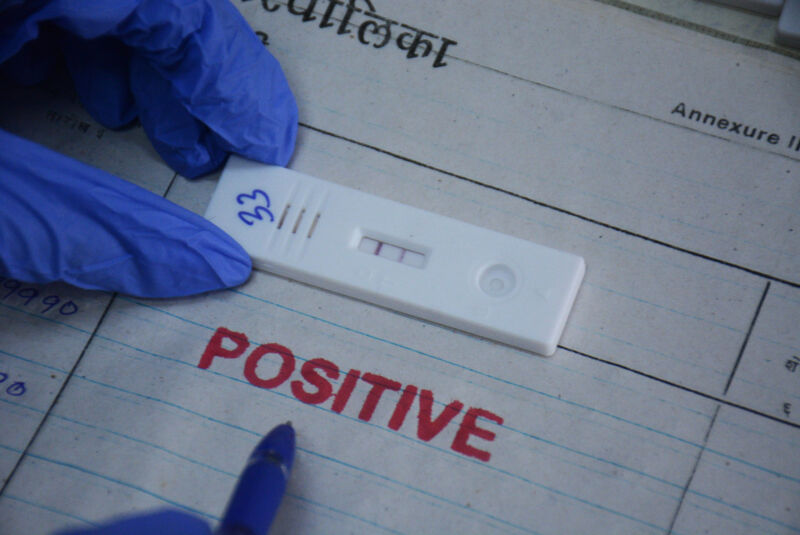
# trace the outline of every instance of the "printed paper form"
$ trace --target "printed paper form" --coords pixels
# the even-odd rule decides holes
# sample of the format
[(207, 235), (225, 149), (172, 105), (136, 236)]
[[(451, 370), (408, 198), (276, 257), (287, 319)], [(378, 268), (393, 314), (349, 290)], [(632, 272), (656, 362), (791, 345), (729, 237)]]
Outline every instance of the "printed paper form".
[[(796, 156), (677, 119), (670, 111), (680, 102), (719, 117), (754, 113), (745, 88), (756, 82), (772, 96), (751, 121), (786, 136), (796, 122), (796, 63), (593, 3), (541, 3), (519, 42), (532, 50), (517, 58), (500, 38), (524, 13), (470, 13), (462, 6), (374, 6), (381, 15), (458, 41), (441, 69), (406, 59), (402, 50), (370, 48), (318, 25), (326, 4), (322, 2), (316, 20), (304, 24), (283, 5), (273, 14), (243, 5), (254, 28), (265, 31), (299, 98), (304, 123), (293, 168), (404, 202), (583, 255), (590, 269), (558, 353), (546, 360), (259, 272), (243, 289), (188, 300), (147, 302), (116, 297), (67, 385), (0, 499), (0, 532), (43, 532), (67, 523), (94, 522), (132, 507), (181, 506), (212, 517), (219, 515), (243, 461), (259, 434), (290, 418), (298, 428), (302, 449), (276, 532), (640, 532), (793, 533), (798, 531), (797, 413), (783, 409), (797, 399), (799, 374), (787, 364), (798, 351), (797, 243), (787, 236), (798, 214), (775, 207), (797, 205)], [(387, 428), (401, 392), (385, 392), (368, 422), (358, 419), (371, 385), (361, 380), (340, 415), (331, 410), (332, 400), (314, 406), (298, 401), (290, 386), (304, 360), (315, 358), (433, 392), (432, 416), (456, 399), (465, 405), (457, 417), (429, 441), (418, 439), (418, 398), (398, 431)], [(289, 381), (274, 389), (257, 389), (244, 378), (244, 359), (215, 359), (207, 370), (196, 367), (215, 330), (221, 326), (247, 334), (252, 344), (279, 343), (293, 350), (298, 368)], [(469, 407), (481, 407), (505, 419), (501, 427), (484, 418), (480, 424), (497, 435), (491, 442), (472, 436), (470, 443), (492, 454), (486, 463), (451, 449), (459, 422)], [(671, 64), (693, 57), (706, 74), (716, 56), (733, 57), (748, 74), (733, 78), (721, 68), (718, 95), (694, 78), (667, 80)], [(14, 343), (4, 328), (1, 360), (32, 388), (45, 382), (21, 366), (48, 360), (53, 352), (32, 349), (32, 334)], [(2, 421), (32, 434), (57, 387), (40, 399), (4, 397)], [(580, 53), (602, 49), (619, 54), (635, 41), (643, 70), (666, 42), (675, 48), (654, 72), (623, 72), (630, 61), (579, 63)], [(178, 182), (169, 197), (202, 213), (214, 181)], [(570, 26), (592, 18), (594, 45), (578, 50), (557, 42)], [(541, 49), (549, 44), (564, 55), (573, 77), (561, 86)], [(752, 201), (771, 236), (724, 210)], [(17, 322), (46, 322), (25, 313), (24, 298), (12, 293), (2, 310)], [(147, 152), (125, 160), (130, 174), (158, 159)], [(2, 434), (2, 450), (18, 456), (26, 441)], [(42, 136), (58, 134), (52, 122), (32, 111), (29, 122), (42, 124)], [(265, 378), (275, 374), (278, 360), (264, 361), (258, 371)], [(85, 320), (88, 339), (103, 310)], [(708, 228), (691, 222), (704, 207)], [(675, 102), (646, 97), (657, 89)], [(80, 355), (78, 348), (64, 353), (74, 364)], [(601, 199), (598, 185), (615, 182)], [(57, 329), (78, 333), (66, 320)], [(60, 333), (52, 347), (66, 348)], [(99, 164), (97, 154), (77, 155)], [(75, 292), (84, 301), (96, 294)]]
[[(111, 299), (111, 294), (84, 291), (65, 285), (57, 284), (40, 287), (3, 278), (0, 282), (0, 386), (0, 417), (4, 439), (0, 445), (0, 479), (4, 482), (18, 460), (84, 349)], [(156, 155), (140, 127), (117, 133), (98, 125), (78, 103), (74, 93), (69, 86), (53, 81), (38, 88), (18, 89), (3, 88), (0, 100), (0, 127), (65, 154), (94, 165), (160, 194), (164, 193), (174, 174)]]

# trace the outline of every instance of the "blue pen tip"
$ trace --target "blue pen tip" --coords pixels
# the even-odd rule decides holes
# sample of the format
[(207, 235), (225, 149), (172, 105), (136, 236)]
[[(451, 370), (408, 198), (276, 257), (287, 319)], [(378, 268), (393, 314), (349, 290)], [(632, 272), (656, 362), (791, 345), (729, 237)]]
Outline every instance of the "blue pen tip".
[(291, 469), (293, 462), (295, 450), (295, 433), (293, 428), (290, 423), (285, 423), (277, 426), (265, 436), (253, 452), (253, 456), (266, 456), (272, 459), (278, 464), (285, 466), (287, 470)]

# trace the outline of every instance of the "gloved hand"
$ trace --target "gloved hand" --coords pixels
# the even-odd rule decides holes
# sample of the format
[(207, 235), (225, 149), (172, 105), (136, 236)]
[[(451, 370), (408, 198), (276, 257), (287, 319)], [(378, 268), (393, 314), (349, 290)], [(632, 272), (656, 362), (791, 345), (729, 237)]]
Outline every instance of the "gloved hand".
[[(297, 125), (297, 107), (282, 71), (228, 0), (108, 0), (100, 3), (71, 0), (0, 0), (0, 75), (26, 85), (44, 79), (62, 52), (82, 103), (98, 122), (109, 128), (121, 127), (138, 117), (156, 150), (172, 168), (190, 179), (218, 168), (231, 151), (266, 163), (286, 165), (293, 151)], [(187, 295), (239, 284), (250, 274), (250, 259), (238, 244), (206, 220), (155, 195), (111, 175), (0, 131), (0, 275), (40, 283), (60, 280), (84, 288), (108, 290), (144, 297), (166, 297)]]
[(211, 535), (210, 528), (206, 522), (194, 516), (175, 510), (167, 510), (159, 512), (146, 514), (116, 521), (97, 528), (86, 530), (72, 530), (59, 532), (55, 535), (168, 535)]

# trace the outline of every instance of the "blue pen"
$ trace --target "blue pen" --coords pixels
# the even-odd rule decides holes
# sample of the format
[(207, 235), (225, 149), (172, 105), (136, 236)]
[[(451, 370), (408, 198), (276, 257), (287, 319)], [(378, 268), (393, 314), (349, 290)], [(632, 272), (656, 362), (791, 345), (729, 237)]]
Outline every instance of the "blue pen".
[(291, 423), (278, 425), (265, 436), (252, 453), (239, 479), (228, 504), (227, 509), (217, 530), (217, 535), (262, 535), (266, 534), (273, 520), (285, 490), (293, 461), (295, 449), (295, 435)]

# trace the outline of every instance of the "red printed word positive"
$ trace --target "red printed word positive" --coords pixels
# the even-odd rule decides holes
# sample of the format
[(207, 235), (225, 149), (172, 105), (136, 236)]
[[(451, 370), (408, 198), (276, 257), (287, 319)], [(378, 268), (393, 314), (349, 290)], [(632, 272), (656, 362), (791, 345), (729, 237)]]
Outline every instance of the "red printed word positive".
[[(242, 372), (245, 379), (253, 385), (265, 389), (274, 389), (287, 382), (293, 396), (303, 403), (316, 405), (331, 402), (330, 409), (335, 413), (343, 413), (356, 387), (367, 385), (367, 393), (358, 411), (358, 418), (366, 422), (372, 421), (378, 407), (387, 391), (395, 393), (391, 415), (385, 425), (395, 431), (399, 430), (416, 403), (417, 437), (423, 441), (431, 441), (453, 422), (459, 423), (450, 447), (455, 452), (486, 462), (490, 460), (491, 454), (486, 448), (495, 438), (495, 432), (481, 426), (480, 418), (498, 425), (503, 425), (503, 418), (483, 408), (470, 407), (465, 410), (465, 404), (455, 399), (440, 409), (435, 407), (433, 391), (405, 384), (377, 374), (351, 369), (345, 373), (334, 363), (323, 358), (315, 358), (305, 361), (297, 370), (297, 360), (290, 349), (277, 343), (258, 345), (245, 357)], [(251, 344), (245, 334), (219, 327), (208, 343), (198, 363), (199, 368), (208, 369), (215, 359), (237, 359), (244, 356)], [(269, 359), (276, 370), (268, 377), (260, 376), (257, 369), (262, 359)]]

